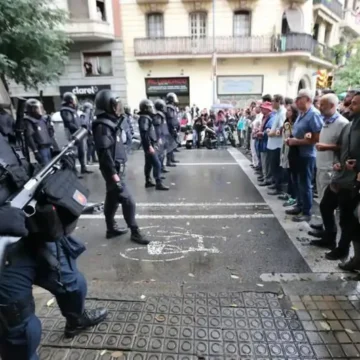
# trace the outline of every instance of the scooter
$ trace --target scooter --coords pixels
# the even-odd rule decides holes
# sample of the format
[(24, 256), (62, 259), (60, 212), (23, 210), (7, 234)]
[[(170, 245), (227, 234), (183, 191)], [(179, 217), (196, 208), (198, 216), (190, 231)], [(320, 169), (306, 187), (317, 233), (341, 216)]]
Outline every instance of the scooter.
[(213, 149), (217, 148), (217, 138), (215, 130), (214, 130), (207, 126), (205, 126), (205, 128), (204, 133), (205, 131), (204, 146), (208, 149)]
[(226, 140), (232, 145), (230, 146), (236, 147), (236, 142), (233, 133), (234, 130), (231, 125), (227, 125), (225, 126)]

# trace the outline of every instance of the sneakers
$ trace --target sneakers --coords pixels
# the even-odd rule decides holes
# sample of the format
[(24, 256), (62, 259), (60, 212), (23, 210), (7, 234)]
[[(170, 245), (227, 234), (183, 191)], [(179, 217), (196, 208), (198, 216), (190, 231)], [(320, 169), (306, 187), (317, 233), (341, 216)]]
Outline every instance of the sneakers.
[(66, 323), (64, 334), (66, 338), (71, 338), (77, 335), (87, 328), (95, 326), (107, 318), (107, 309), (103, 308), (97, 308), (99, 309), (85, 310), (82, 316), (74, 322), (68, 321)]
[(347, 262), (338, 264), (338, 266), (341, 270), (345, 271), (354, 272), (359, 272), (360, 270), (360, 264), (357, 260), (356, 262), (354, 257)]
[(280, 200), (287, 201), (290, 199), (290, 196), (287, 194), (285, 193), (278, 196), (279, 201)]
[(283, 207), (286, 207), (295, 206), (297, 202), (296, 199), (293, 199), (291, 198), (287, 200), (283, 205)]
[(131, 233), (131, 241), (135, 242), (142, 245), (148, 245), (150, 242), (150, 240), (146, 239), (145, 235), (143, 235), (139, 229), (133, 229)]

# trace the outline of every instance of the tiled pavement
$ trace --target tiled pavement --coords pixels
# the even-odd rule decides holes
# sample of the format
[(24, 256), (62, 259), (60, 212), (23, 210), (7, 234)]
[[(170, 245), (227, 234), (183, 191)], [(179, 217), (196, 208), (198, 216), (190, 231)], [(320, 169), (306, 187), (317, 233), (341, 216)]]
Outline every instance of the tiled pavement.
[(241, 359), (294, 359), (332, 359), (358, 358), (360, 353), (360, 300), (358, 296), (287, 296), (270, 293), (231, 292), (215, 294), (207, 293), (191, 293), (181, 297), (150, 297), (142, 301), (125, 301), (87, 300), (87, 307), (107, 306), (109, 313), (107, 320), (96, 327), (72, 339), (65, 339), (62, 334), (64, 322), (57, 307), (44, 305), (38, 313), (43, 325), (43, 336), (42, 345), (39, 351), (41, 360), (49, 359), (54, 360), (96, 360), (124, 359), (143, 360), (175, 360), (216, 359), (220, 360)]

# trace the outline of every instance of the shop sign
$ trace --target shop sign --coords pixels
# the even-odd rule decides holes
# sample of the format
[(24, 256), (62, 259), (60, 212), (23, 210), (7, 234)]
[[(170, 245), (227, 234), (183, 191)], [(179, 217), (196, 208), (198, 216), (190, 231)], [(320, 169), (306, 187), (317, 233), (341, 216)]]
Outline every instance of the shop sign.
[(189, 77), (179, 77), (177, 78), (146, 78), (145, 81), (146, 88), (146, 92), (148, 96), (155, 95), (161, 95), (169, 93), (169, 92), (173, 92), (177, 94), (182, 94), (184, 95), (189, 94)]
[(217, 76), (217, 91), (218, 95), (248, 95), (263, 94), (263, 76)]
[(111, 85), (81, 85), (77, 86), (60, 86), (59, 88), (61, 97), (64, 93), (68, 92), (72, 92), (74, 95), (79, 96), (93, 96), (97, 94), (100, 90), (107, 89), (111, 89)]

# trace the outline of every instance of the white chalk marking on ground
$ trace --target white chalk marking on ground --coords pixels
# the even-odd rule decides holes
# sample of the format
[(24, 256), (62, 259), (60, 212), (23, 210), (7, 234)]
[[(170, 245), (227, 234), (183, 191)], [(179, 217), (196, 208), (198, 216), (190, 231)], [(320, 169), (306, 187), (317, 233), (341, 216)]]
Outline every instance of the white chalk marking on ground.
[[(207, 254), (219, 254), (220, 250), (211, 244), (211, 247), (206, 248), (204, 239), (212, 241), (215, 239), (226, 242), (226, 237), (222, 236), (204, 236), (199, 234), (195, 234), (184, 228), (179, 227), (175, 227), (178, 231), (173, 231), (163, 230), (158, 226), (149, 226), (142, 229), (152, 229), (153, 231), (146, 234), (150, 237), (153, 237), (157, 239), (162, 238), (166, 239), (161, 241), (157, 240), (153, 240), (147, 247), (139, 247), (126, 249), (125, 251), (120, 253), (120, 256), (130, 260), (149, 262), (164, 262), (175, 261), (183, 259), (187, 254), (197, 252), (204, 253), (204, 257)], [(175, 234), (176, 240), (171, 239)], [(196, 246), (193, 245), (194, 241), (196, 242)], [(189, 241), (193, 242), (189, 245)]]
[[(180, 219), (205, 219), (203, 220), (212, 219), (257, 219), (272, 218), (276, 217), (272, 214), (232, 214), (226, 215), (222, 214), (200, 215), (179, 214), (177, 215), (136, 215), (136, 219), (152, 219), (156, 220), (157, 219), (162, 220), (166, 219), (168, 220), (175, 219), (173, 220)], [(80, 219), (104, 219), (104, 215), (98, 214), (91, 215), (91, 214), (80, 215)], [(115, 215), (115, 219), (123, 219), (123, 215)]]
[(257, 189), (272, 211), (292, 242), (304, 259), (313, 273), (319, 273), (338, 272), (337, 263), (320, 258), (325, 255), (325, 250), (311, 246), (304, 246), (297, 238), (308, 237), (307, 232), (311, 229), (307, 223), (296, 223), (292, 222), (291, 217), (285, 215), (285, 208), (282, 206), (283, 202), (278, 200), (276, 196), (267, 195), (267, 187), (258, 187), (257, 177), (250, 165), (250, 161), (238, 150), (231, 148), (227, 150)]
[(250, 203), (252, 202), (246, 203), (247, 202), (227, 203), (218, 202), (210, 203), (191, 203), (181, 202), (178, 202), (174, 203), (137, 203), (136, 206), (139, 207), (236, 207), (257, 206), (268, 206), (266, 202), (256, 202)]

